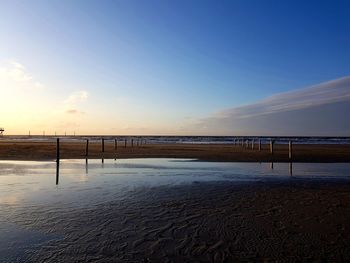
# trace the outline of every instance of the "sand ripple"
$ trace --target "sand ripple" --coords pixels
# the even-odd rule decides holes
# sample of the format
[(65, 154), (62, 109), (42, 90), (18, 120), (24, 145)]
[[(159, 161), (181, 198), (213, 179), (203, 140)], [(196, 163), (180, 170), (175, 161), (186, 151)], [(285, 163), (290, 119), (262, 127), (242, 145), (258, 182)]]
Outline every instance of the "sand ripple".
[(350, 229), (348, 225), (350, 217), (350, 184), (298, 181), (276, 183), (200, 183), (183, 186), (144, 188), (134, 191), (130, 198), (89, 207), (71, 208), (61, 207), (57, 204), (50, 207), (36, 206), (25, 208), (2, 206), (1, 212), (7, 215), (7, 219), (24, 227), (63, 236), (63, 239), (50, 241), (39, 248), (28, 251), (29, 260), (36, 262), (186, 262), (194, 261), (209, 262), (255, 261), (259, 260), (274, 261), (305, 261), (348, 261), (350, 257)]

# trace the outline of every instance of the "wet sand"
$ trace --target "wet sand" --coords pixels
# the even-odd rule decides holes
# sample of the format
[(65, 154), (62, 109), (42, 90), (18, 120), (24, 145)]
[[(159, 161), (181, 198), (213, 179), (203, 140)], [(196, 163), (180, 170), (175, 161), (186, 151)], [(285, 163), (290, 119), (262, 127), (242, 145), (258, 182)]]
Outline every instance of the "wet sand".
[[(350, 182), (344, 179), (300, 179), (292, 178), (284, 180), (253, 182), (197, 182), (185, 185), (130, 188), (124, 198), (77, 207), (55, 202), (48, 205), (23, 206), (1, 205), (1, 213), (5, 222), (11, 222), (24, 228), (55, 236), (59, 238), (27, 251), (27, 261), (32, 262), (208, 262), (263, 261), (307, 261), (344, 262), (350, 260)], [(117, 154), (118, 158), (158, 157), (187, 158), (215, 161), (288, 161), (288, 149), (286, 145), (277, 145), (273, 157), (269, 152), (266, 144), (261, 152), (232, 145), (214, 145), (169, 144), (165, 145), (145, 145), (125, 148), (119, 144)], [(12, 142), (0, 141), (0, 158), (20, 160), (50, 160), (55, 158), (56, 145), (52, 142)], [(348, 162), (350, 158), (350, 147), (335, 145), (294, 145), (294, 162)], [(61, 147), (62, 158), (85, 158), (85, 145), (82, 143), (62, 142)], [(95, 143), (90, 145), (89, 158), (101, 158), (101, 144)], [(106, 143), (104, 158), (115, 158), (113, 144)]]
[[(245, 148), (237, 145), (211, 144), (149, 144), (131, 147), (129, 144), (125, 149), (123, 141), (118, 143), (117, 156), (114, 151), (114, 145), (112, 141), (105, 141), (105, 149), (104, 158), (145, 158), (189, 158), (210, 161), (251, 162), (289, 162), (288, 151), (288, 145), (275, 145), (273, 156), (269, 150), (269, 145), (263, 145), (260, 152), (256, 143), (254, 150)], [(56, 145), (54, 141), (50, 142), (34, 142), (28, 141), (16, 142), (9, 140), (0, 140), (0, 159), (7, 160), (53, 160), (56, 156)], [(350, 145), (293, 145), (293, 162), (350, 162)], [(85, 158), (85, 142), (62, 142), (60, 143), (61, 159), (74, 159)], [(94, 142), (89, 144), (89, 158), (102, 158), (101, 143)]]
[(165, 186), (135, 189), (128, 198), (87, 207), (70, 207), (63, 209), (59, 203), (49, 206), (37, 206), (11, 210), (10, 205), (7, 209), (8, 220), (25, 227), (60, 236), (60, 240), (54, 240), (41, 246), (38, 250), (29, 251), (29, 259), (34, 262), (210, 262), (259, 261), (307, 261), (342, 262), (350, 260), (350, 228), (348, 224), (350, 217), (350, 185), (348, 181), (287, 180), (267, 183), (259, 182), (254, 183), (204, 182), (187, 185), (169, 187)]

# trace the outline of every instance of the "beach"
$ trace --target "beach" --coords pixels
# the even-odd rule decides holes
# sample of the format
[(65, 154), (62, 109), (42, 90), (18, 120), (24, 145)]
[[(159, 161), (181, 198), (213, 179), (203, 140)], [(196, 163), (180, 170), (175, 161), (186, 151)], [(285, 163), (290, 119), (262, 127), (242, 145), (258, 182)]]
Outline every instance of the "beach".
[[(263, 144), (260, 152), (256, 142), (253, 150), (250, 144), (248, 149), (240, 145), (228, 144), (189, 144), (191, 143), (147, 144), (137, 145), (135, 140), (133, 148), (128, 140), (126, 148), (124, 142), (119, 140), (116, 151), (113, 140), (105, 140), (105, 152), (102, 155), (101, 141), (89, 142), (88, 155), (88, 159), (96, 159), (104, 157), (108, 159), (121, 158), (185, 158), (196, 159), (204, 161), (248, 162), (350, 162), (350, 144), (293, 144), (292, 159), (289, 159), (288, 144), (274, 144), (274, 154), (271, 154), (269, 144)], [(0, 159), (7, 160), (52, 160), (56, 159), (56, 141), (35, 141), (27, 140), (17, 141), (4, 139), (0, 141)], [(73, 159), (86, 158), (86, 144), (85, 140), (76, 141), (67, 141), (61, 140), (60, 145), (60, 159)]]
[(2, 140), (0, 144), (0, 189), (0, 246), (0, 257), (8, 261), (39, 262), (224, 262), (241, 261), (321, 261), (342, 262), (350, 260), (350, 229), (348, 225), (350, 218), (350, 186), (349, 173), (350, 145), (293, 145), (293, 160), (296, 171), (292, 174), (288, 168), (288, 145), (275, 145), (273, 156), (269, 150), (269, 145), (263, 145), (261, 151), (236, 145), (220, 144), (160, 144), (126, 145), (120, 141), (115, 152), (114, 141), (105, 141), (105, 153), (101, 152), (101, 142), (90, 142), (88, 155), (89, 161), (85, 162), (85, 142), (60, 141), (60, 169), (55, 165), (56, 151), (56, 141), (37, 142)]
[(350, 230), (348, 223), (350, 219), (349, 198), (350, 184), (342, 182), (302, 181), (290, 182), (258, 183), (199, 183), (183, 186), (143, 188), (135, 189), (129, 198), (87, 206), (62, 208), (60, 204), (53, 204), (48, 207), (44, 205), (14, 210), (8, 207), (8, 220), (24, 228), (37, 230), (48, 235), (55, 235), (56, 238), (27, 252), (29, 261), (40, 262), (181, 262), (284, 261), (309, 261), (344, 262), (350, 260)]

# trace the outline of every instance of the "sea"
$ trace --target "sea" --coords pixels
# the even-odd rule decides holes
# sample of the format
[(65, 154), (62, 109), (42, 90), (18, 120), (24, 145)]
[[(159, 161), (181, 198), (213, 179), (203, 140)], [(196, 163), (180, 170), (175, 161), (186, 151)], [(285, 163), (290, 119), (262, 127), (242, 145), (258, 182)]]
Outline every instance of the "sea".
[(100, 140), (103, 138), (106, 140), (130, 141), (134, 139), (135, 143), (140, 140), (144, 144), (233, 144), (237, 143), (237, 144), (248, 141), (251, 142), (253, 139), (257, 144), (259, 141), (263, 144), (273, 141), (279, 144), (288, 144), (290, 141), (296, 144), (350, 144), (350, 136), (339, 137), (311, 136), (135, 136), (113, 135), (96, 135), (92, 136), (80, 135), (60, 135), (56, 136), (52, 135), (34, 135), (32, 136), (4, 136), (0, 137), (0, 140), (27, 141), (52, 141), (58, 138), (64, 141), (76, 141), (89, 139), (91, 142)]

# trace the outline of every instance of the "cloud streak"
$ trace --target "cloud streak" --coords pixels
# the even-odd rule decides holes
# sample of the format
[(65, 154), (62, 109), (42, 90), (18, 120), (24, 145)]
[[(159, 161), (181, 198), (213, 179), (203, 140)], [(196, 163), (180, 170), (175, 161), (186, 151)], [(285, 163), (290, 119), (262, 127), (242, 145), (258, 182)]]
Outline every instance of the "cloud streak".
[(217, 117), (233, 116), (237, 118), (244, 118), (287, 111), (304, 109), (309, 107), (313, 107), (325, 104), (348, 100), (350, 99), (350, 77), (346, 77), (339, 79), (330, 81), (299, 90), (274, 95), (256, 103), (244, 106), (229, 109), (218, 113)]
[(237, 133), (241, 134), (288, 135), (349, 135), (350, 129), (350, 122), (345, 121), (340, 117), (350, 110), (350, 76), (330, 81), (299, 90), (278, 94), (252, 104), (225, 110), (217, 113), (210, 117), (202, 119), (197, 123), (196, 128), (203, 132), (219, 134), (228, 134)]

